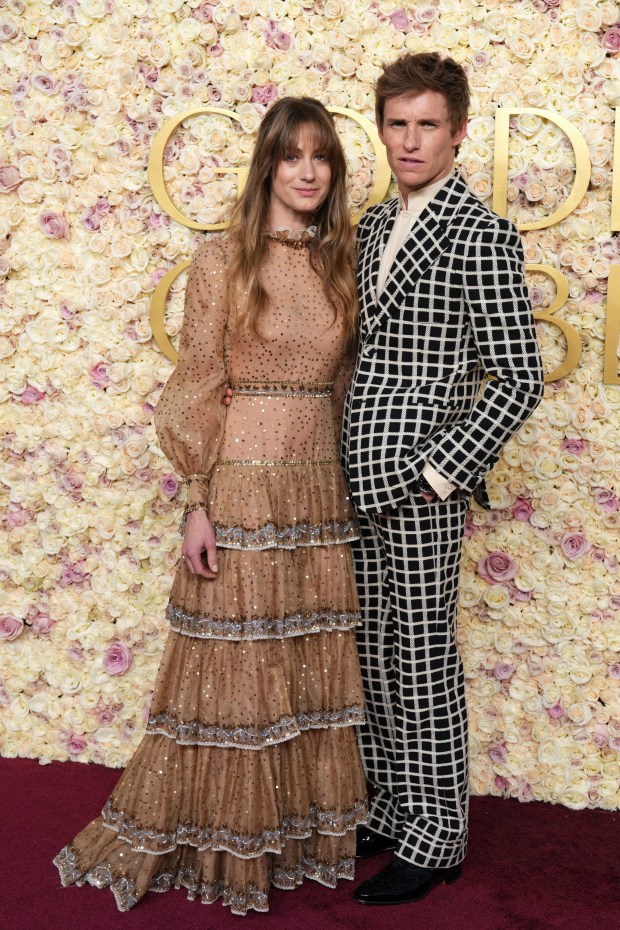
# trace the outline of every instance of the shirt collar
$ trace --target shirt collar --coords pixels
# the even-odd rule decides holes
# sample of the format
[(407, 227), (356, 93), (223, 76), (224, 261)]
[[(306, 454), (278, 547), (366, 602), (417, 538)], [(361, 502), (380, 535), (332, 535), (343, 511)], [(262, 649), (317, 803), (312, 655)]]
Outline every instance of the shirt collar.
[(454, 178), (455, 172), (451, 171), (450, 173), (439, 180), (419, 190), (409, 193), (406, 206), (401, 195), (399, 195), (400, 207), (401, 212), (405, 212), (409, 214), (420, 214), (428, 204), (447, 183)]

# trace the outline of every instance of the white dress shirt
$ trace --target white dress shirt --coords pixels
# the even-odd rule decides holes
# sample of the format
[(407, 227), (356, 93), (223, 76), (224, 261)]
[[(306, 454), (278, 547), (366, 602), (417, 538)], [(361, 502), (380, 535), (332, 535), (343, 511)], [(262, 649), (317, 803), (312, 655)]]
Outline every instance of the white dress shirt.
[[(381, 259), (378, 275), (376, 296), (379, 297), (383, 290), (390, 270), (398, 252), (411, 232), (418, 217), (438, 192), (454, 175), (451, 173), (430, 185), (409, 194), (406, 207), (401, 197), (401, 209), (395, 221)], [(456, 486), (446, 479), (427, 463), (423, 470), (423, 475), (436, 492), (439, 498), (444, 500), (455, 490)]]

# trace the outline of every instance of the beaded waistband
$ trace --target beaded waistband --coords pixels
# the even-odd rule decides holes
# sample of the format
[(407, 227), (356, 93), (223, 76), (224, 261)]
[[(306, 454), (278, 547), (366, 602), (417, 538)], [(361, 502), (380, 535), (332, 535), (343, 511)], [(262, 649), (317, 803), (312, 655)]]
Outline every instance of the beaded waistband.
[(262, 381), (251, 379), (236, 379), (229, 382), (234, 396), (274, 396), (297, 397), (330, 397), (333, 390), (333, 382), (321, 382), (294, 380), (287, 381), (279, 380)]

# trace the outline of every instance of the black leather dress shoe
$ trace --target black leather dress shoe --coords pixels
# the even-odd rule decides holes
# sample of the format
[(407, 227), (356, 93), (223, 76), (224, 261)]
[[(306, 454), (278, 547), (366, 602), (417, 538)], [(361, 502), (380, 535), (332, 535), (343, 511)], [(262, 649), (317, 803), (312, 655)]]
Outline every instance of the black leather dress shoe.
[(364, 826), (357, 827), (356, 844), (356, 858), (366, 858), (377, 854), (381, 852), (394, 850), (398, 844), (393, 838), (382, 835)]
[(420, 900), (428, 894), (433, 888), (442, 883), (451, 884), (461, 876), (461, 865), (445, 869), (432, 869), (419, 867), (398, 858), (396, 858), (374, 876), (360, 884), (355, 890), (353, 895), (356, 901), (364, 904), (379, 905), (401, 904)]

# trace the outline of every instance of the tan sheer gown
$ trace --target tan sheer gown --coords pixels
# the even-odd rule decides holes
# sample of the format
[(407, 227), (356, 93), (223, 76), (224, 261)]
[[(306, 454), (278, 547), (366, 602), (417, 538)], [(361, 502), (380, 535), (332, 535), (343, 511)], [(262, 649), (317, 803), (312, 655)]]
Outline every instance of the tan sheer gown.
[[(227, 270), (233, 244), (214, 240), (198, 248), (189, 274), (179, 363), (162, 394), (155, 417), (161, 448), (188, 482), (188, 505), (204, 503), (217, 532), (219, 574), (214, 582), (193, 575), (179, 562), (167, 611), (171, 629), (157, 678), (146, 735), (102, 811), (55, 859), (64, 884), (111, 886), (120, 910), (128, 910), (149, 890), (162, 891), (181, 886), (208, 904), (219, 898), (236, 914), (267, 910), (269, 885), (291, 890), (307, 876), (333, 888), (338, 878), (352, 878), (356, 824), (366, 819), (365, 787), (353, 725), (362, 719), (362, 691), (353, 629), (360, 622), (349, 546), (357, 531), (338, 459), (335, 424), (341, 407), (344, 333), (309, 262), (308, 250), (297, 241), (271, 241), (262, 278), (271, 298), (262, 341), (230, 332), (225, 309)], [(229, 409), (222, 404), (223, 390), (230, 381), (235, 393)]]

